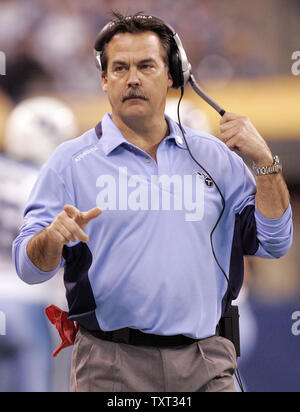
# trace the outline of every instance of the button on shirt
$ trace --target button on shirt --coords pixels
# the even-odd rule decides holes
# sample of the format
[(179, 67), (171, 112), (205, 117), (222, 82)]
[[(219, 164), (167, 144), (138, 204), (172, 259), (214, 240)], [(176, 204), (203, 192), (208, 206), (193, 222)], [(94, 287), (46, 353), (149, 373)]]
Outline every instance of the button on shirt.
[[(181, 334), (198, 339), (214, 335), (216, 326), (224, 309), (224, 300), (228, 293), (228, 284), (213, 254), (210, 235), (222, 211), (222, 200), (215, 184), (207, 185), (205, 172), (190, 157), (178, 125), (167, 117), (171, 134), (164, 138), (157, 149), (157, 162), (141, 149), (126, 141), (110, 117), (107, 113), (99, 125), (78, 138), (61, 145), (45, 165), (31, 194), (25, 213), (25, 222), (13, 246), (13, 255), (18, 274), (25, 282), (33, 284), (48, 281), (59, 269), (46, 273), (36, 268), (27, 256), (26, 247), (31, 237), (52, 222), (66, 204), (71, 204), (84, 212), (98, 205), (104, 212), (84, 229), (90, 239), (88, 243), (71, 243), (65, 247), (60, 266), (65, 266), (65, 281), (70, 317), (89, 329), (115, 330), (125, 327), (135, 328), (147, 333), (162, 335), (174, 335)], [(213, 236), (214, 250), (219, 263), (229, 278), (235, 295), (239, 293), (243, 278), (242, 258), (244, 254), (273, 258), (281, 257), (290, 248), (292, 236), (292, 215), (290, 206), (280, 219), (271, 220), (262, 216), (255, 207), (255, 180), (241, 159), (215, 137), (185, 128), (188, 142), (193, 154), (218, 185), (226, 201), (225, 212)]]

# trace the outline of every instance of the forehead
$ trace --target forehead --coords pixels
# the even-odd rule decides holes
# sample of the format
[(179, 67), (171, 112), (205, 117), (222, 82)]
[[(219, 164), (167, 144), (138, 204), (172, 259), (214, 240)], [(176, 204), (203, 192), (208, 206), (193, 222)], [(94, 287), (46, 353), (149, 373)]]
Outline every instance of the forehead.
[(124, 58), (135, 57), (138, 59), (150, 58), (163, 59), (164, 53), (164, 49), (162, 45), (161, 41), (159, 37), (156, 33), (149, 31), (141, 33), (117, 33), (110, 41), (107, 46), (106, 52), (108, 57), (108, 60), (112, 59), (112, 60)]

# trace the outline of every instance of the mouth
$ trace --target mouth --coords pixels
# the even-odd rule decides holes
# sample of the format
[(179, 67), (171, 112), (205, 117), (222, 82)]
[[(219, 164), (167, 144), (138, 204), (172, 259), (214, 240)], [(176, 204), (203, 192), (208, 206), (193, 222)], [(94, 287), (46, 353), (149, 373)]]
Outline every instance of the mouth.
[(122, 99), (122, 103), (123, 103), (129, 100), (141, 100), (146, 101), (150, 100), (146, 97), (148, 96), (140, 95), (131, 95), (127, 96), (124, 96)]

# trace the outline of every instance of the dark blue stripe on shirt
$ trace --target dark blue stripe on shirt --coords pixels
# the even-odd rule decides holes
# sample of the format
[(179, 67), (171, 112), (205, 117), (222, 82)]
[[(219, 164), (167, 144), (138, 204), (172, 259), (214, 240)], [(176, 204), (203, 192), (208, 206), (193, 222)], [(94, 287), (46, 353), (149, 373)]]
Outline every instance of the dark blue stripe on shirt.
[(237, 298), (242, 287), (244, 278), (244, 255), (254, 255), (257, 251), (259, 246), (259, 242), (257, 238), (257, 232), (255, 216), (255, 205), (250, 205), (245, 208), (241, 214), (237, 214), (235, 220), (234, 234), (232, 244), (229, 277), (230, 285), (233, 293), (232, 297), (229, 288), (224, 296), (222, 304), (223, 314), (227, 311), (232, 301)]

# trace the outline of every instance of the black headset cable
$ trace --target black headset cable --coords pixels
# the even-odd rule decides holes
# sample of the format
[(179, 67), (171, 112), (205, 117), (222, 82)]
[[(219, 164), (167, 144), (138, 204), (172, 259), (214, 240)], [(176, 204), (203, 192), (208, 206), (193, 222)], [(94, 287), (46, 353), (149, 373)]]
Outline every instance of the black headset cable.
[[(213, 242), (213, 235), (219, 224), (223, 216), (226, 206), (226, 202), (224, 196), (216, 182), (211, 175), (197, 160), (192, 153), (188, 144), (183, 126), (182, 127), (180, 116), (180, 107), (184, 94), (184, 88), (182, 85), (181, 90), (181, 94), (180, 98), (178, 102), (177, 110), (178, 124), (185, 142), (186, 146), (188, 150), (189, 154), (193, 160), (204, 172), (214, 184), (217, 190), (220, 195), (222, 202), (222, 209), (218, 218), (210, 234), (210, 240), (212, 252), (215, 260), (226, 280), (228, 285), (229, 291), (231, 295), (232, 300), (234, 300), (234, 296), (230, 281), (225, 271), (221, 265), (216, 255)], [(243, 385), (238, 368), (237, 367), (235, 374), (236, 380), (243, 394), (245, 391)], [(222, 113), (219, 114), (222, 116), (226, 113), (222, 108)]]

